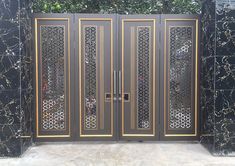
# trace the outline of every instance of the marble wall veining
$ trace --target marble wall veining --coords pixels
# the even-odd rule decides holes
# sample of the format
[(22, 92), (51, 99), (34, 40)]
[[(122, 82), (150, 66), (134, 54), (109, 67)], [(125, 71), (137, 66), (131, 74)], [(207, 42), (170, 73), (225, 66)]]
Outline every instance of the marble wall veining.
[(235, 149), (235, 0), (206, 0), (203, 2), (202, 13), (202, 45), (201, 68), (201, 107), (201, 122), (202, 120), (201, 130), (202, 134), (201, 141), (214, 155), (234, 155)]
[(31, 138), (32, 132), (31, 122), (32, 106), (32, 56), (32, 49), (31, 16), (31, 1), (27, 0), (5, 0), (0, 2), (0, 157), (11, 157), (20, 156), (32, 142)]

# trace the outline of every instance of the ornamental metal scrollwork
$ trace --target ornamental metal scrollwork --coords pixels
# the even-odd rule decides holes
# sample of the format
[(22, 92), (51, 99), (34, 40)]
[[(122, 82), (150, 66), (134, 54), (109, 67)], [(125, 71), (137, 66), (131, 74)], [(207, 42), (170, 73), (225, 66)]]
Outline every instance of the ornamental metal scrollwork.
[(65, 30), (65, 26), (40, 26), (41, 36), (41, 43), (42, 75), (41, 89), (42, 94), (41, 99), (42, 97), (42, 130), (65, 130), (66, 126), (65, 98), (64, 94), (65, 92), (65, 85), (64, 81), (65, 77), (64, 68), (64, 58), (65, 50), (64, 46), (65, 38), (64, 40)]
[(137, 40), (137, 91), (137, 106), (138, 118), (137, 120), (138, 124), (138, 128), (143, 129), (149, 129), (150, 127), (150, 72), (151, 74), (150, 67), (150, 27), (144, 26), (142, 27), (138, 27), (137, 30), (138, 39)]
[(97, 28), (94, 26), (86, 26), (88, 27), (84, 27), (84, 39), (85, 43), (84, 47), (85, 53), (85, 99), (85, 116), (84, 123), (85, 129), (96, 129), (97, 127), (97, 98), (96, 100), (97, 95), (96, 88), (97, 84), (96, 79), (96, 73), (97, 67), (96, 69), (97, 51)]
[(192, 127), (192, 126), (191, 93), (192, 86), (191, 81), (191, 75), (193, 67), (192, 60), (193, 51), (192, 42), (192, 27), (170, 27), (170, 54), (169, 59), (170, 63), (169, 72), (169, 82), (170, 86), (169, 93), (169, 127), (172, 129), (188, 129)]

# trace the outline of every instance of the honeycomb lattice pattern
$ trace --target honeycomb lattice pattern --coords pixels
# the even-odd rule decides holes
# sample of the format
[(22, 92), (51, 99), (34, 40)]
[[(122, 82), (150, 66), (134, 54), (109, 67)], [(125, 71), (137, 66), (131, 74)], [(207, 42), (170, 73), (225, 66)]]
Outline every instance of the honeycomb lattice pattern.
[(170, 30), (170, 71), (169, 75), (170, 83), (169, 95), (170, 99), (169, 127), (172, 129), (188, 129), (192, 127), (192, 121), (191, 98), (191, 83), (192, 61), (192, 27), (171, 27)]
[(97, 31), (96, 27), (92, 26), (90, 26), (84, 28), (85, 32), (85, 39), (84, 37), (85, 43), (85, 47), (84, 45), (85, 53), (85, 129), (93, 129), (97, 128), (97, 119), (96, 100), (96, 56), (97, 50), (96, 46), (97, 46), (96, 40), (97, 36)]
[(64, 26), (41, 26), (41, 37), (42, 67), (42, 83), (41, 81), (42, 89), (42, 130), (64, 130), (66, 126), (65, 125), (65, 119), (66, 115), (64, 107), (65, 109), (64, 87), (65, 89), (64, 80), (64, 54), (65, 50), (64, 45)]
[(145, 129), (151, 128), (150, 127), (150, 94), (150, 65), (150, 37), (150, 28), (148, 27), (138, 27), (137, 36), (138, 34), (138, 39), (137, 44), (138, 48), (137, 53), (137, 69), (137, 83), (138, 81), (137, 88), (137, 103), (138, 109), (137, 107), (138, 115), (138, 128)]

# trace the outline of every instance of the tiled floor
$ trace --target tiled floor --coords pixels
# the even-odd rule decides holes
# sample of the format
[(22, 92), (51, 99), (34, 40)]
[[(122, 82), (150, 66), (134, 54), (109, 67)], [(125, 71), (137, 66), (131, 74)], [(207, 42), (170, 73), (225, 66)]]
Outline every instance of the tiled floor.
[(0, 166), (94, 166), (104, 166), (152, 166), (235, 166), (235, 157), (214, 157), (203, 147), (199, 144), (191, 143), (121, 143), (96, 143), (82, 142), (84, 143), (67, 144), (69, 143), (51, 144), (44, 144), (35, 146), (30, 148), (21, 158), (7, 159), (0, 159)]

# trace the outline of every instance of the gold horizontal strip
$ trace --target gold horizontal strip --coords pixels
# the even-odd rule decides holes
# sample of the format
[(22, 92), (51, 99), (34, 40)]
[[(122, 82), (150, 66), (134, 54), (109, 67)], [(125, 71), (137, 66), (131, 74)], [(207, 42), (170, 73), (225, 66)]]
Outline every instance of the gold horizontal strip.
[(69, 138), (71, 136), (69, 135), (38, 135), (37, 138), (67, 138), (65, 137)]
[(178, 26), (169, 26), (169, 28), (182, 27), (186, 27), (186, 28), (190, 27), (190, 28), (194, 26), (180, 26), (176, 25)]
[(113, 137), (113, 135), (80, 135), (80, 137)]
[(169, 19), (165, 19), (165, 21), (198, 21), (198, 19), (176, 19), (173, 18)]
[(124, 134), (121, 136), (132, 137), (152, 137), (156, 135), (154, 134)]
[(130, 86), (131, 88), (130, 87), (131, 92), (130, 96), (131, 104), (131, 129), (134, 129), (135, 127), (135, 118), (136, 102), (136, 98), (135, 94), (136, 88), (136, 69), (135, 71), (136, 64), (135, 66), (136, 62), (136, 57), (135, 53), (136, 53), (135, 47), (136, 43), (135, 38), (136, 40), (135, 32), (135, 28), (133, 25), (131, 28), (131, 51), (130, 49), (131, 53), (131, 79), (130, 83), (131, 82)]
[(97, 81), (97, 84), (99, 85), (99, 89), (98, 88), (97, 91), (100, 90), (99, 104), (101, 105), (99, 105), (100, 113), (100, 129), (103, 130), (104, 128), (104, 119), (105, 121), (104, 114), (105, 105), (104, 100), (105, 100), (104, 93), (104, 84), (105, 86), (104, 79), (104, 26), (100, 26), (100, 63), (99, 61), (100, 72), (97, 74), (100, 74), (100, 79), (101, 80)]
[(196, 132), (195, 134), (165, 134), (165, 136), (170, 137), (184, 137), (197, 136)]
[(214, 134), (201, 134), (201, 136), (214, 136)]
[(69, 20), (69, 18), (35, 18), (35, 20)]
[(153, 22), (151, 21), (155, 22), (155, 19), (122, 19), (123, 22), (138, 22), (136, 21), (140, 22), (141, 21), (146, 22), (150, 21)]
[(79, 18), (80, 21), (94, 21), (92, 20), (97, 21), (95, 20), (100, 21), (112, 21), (112, 18)]
[(20, 136), (20, 138), (31, 138), (31, 136)]

